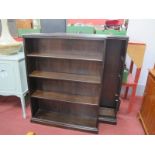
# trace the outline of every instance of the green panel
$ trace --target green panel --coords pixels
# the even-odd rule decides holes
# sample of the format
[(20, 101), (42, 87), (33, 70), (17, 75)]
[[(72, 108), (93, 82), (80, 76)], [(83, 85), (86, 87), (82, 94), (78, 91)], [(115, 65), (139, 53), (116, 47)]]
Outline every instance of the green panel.
[(21, 37), (22, 37), (23, 34), (36, 33), (40, 33), (40, 29), (18, 29), (18, 36)]
[(119, 30), (121, 31), (117, 30), (96, 30), (96, 34), (100, 34), (111, 35), (124, 35), (122, 36), (126, 35), (126, 30)]
[(128, 79), (128, 74), (129, 74), (128, 70), (124, 69), (122, 81), (124, 83), (126, 83)]
[(93, 28), (95, 27), (89, 26), (67, 26), (67, 33), (82, 33), (89, 34), (93, 34), (95, 29)]

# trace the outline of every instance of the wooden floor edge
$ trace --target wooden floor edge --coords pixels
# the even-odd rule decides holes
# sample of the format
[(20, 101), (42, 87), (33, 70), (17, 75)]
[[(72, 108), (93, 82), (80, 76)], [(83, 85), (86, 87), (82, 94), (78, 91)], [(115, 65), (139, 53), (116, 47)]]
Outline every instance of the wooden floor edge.
[(142, 117), (139, 111), (138, 113), (138, 117), (141, 123), (144, 130), (147, 135), (149, 135), (149, 134), (146, 127)]

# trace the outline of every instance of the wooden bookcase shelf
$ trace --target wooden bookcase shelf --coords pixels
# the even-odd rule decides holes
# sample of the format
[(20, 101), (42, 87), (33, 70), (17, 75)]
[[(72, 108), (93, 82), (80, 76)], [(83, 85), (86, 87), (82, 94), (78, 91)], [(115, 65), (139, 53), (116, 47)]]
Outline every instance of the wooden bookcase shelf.
[(75, 115), (71, 115), (59, 113), (51, 112), (52, 111), (47, 111), (40, 109), (39, 109), (35, 115), (36, 116), (32, 117), (32, 120), (30, 121), (38, 123), (47, 124), (60, 127), (70, 128), (82, 130), (89, 131), (98, 132), (98, 130), (93, 126), (96, 126), (96, 122), (97, 120), (93, 118), (87, 117), (80, 117)]
[(62, 93), (52, 92), (47, 92), (39, 90), (36, 90), (35, 92), (31, 94), (31, 97), (36, 98), (51, 100), (58, 101), (62, 101), (67, 102), (80, 104), (93, 105), (98, 105), (99, 99), (98, 97), (86, 96), (74, 95)]
[(89, 75), (71, 74), (67, 73), (53, 72), (36, 71), (33, 71), (33, 72), (29, 74), (29, 77), (43, 78), (48, 79), (54, 79), (65, 80), (70, 81), (81, 82), (92, 83), (97, 84), (101, 84), (101, 77), (97, 76)]
[(81, 55), (76, 53), (78, 52), (74, 53), (76, 51), (72, 51), (73, 53), (68, 52), (60, 53), (62, 52), (53, 51), (56, 53), (46, 53), (42, 52), (38, 53), (36, 52), (28, 54), (26, 55), (29, 57), (35, 57), (48, 58), (63, 59), (79, 60), (91, 61), (95, 61), (102, 62), (102, 55), (98, 54), (94, 55), (89, 53), (89, 52), (88, 50), (88, 55)]
[(92, 37), (77, 35), (67, 35), (63, 34), (45, 35), (39, 35), (25, 35), (24, 38), (28, 80), (31, 103), (31, 107), (32, 117), (31, 121), (33, 122), (72, 128), (95, 132), (99, 131), (98, 130), (98, 113), (101, 90), (102, 76), (104, 63), (105, 38), (90, 36)]

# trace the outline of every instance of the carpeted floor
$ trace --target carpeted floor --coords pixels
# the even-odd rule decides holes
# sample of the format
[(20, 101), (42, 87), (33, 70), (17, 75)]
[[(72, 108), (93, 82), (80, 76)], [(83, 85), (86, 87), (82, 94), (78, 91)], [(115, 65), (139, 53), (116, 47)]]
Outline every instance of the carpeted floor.
[[(65, 129), (51, 126), (47, 126), (33, 123), (30, 122), (31, 113), (30, 112), (30, 107), (28, 103), (27, 108), (27, 119), (23, 120), (21, 110), (20, 104), (20, 100), (16, 97), (4, 97), (0, 96), (0, 134), (3, 135), (25, 135), (28, 131), (32, 131), (36, 133), (38, 135), (88, 135), (92, 133), (87, 132), (83, 132), (75, 130)], [(143, 135), (144, 133), (143, 129), (137, 117), (137, 112), (139, 111), (141, 104), (142, 98), (137, 96), (135, 105), (133, 111), (129, 114), (127, 114), (127, 112), (128, 100), (122, 100), (119, 113), (118, 112), (117, 119), (117, 125), (112, 125), (101, 123), (99, 125), (99, 134), (102, 135)]]

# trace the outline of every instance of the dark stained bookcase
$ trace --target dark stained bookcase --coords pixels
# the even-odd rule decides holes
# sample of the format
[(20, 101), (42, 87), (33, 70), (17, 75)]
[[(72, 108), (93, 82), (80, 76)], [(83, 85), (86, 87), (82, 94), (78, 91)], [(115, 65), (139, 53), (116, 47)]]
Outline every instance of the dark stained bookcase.
[(51, 34), (38, 34), (24, 35), (24, 41), (28, 80), (32, 117), (30, 121), (44, 124), (84, 130), (87, 131), (98, 132), (98, 121), (112, 122), (113, 123), (116, 117), (116, 114), (119, 108), (119, 95), (121, 84), (121, 79), (123, 71), (123, 67), (125, 59), (126, 49), (128, 38), (126, 37), (117, 37), (98, 35), (68, 34), (64, 33), (55, 33)]
[(99, 104), (101, 92), (101, 87), (103, 68), (104, 64), (103, 64), (105, 49), (105, 38), (99, 37), (80, 35), (56, 34), (41, 34), (39, 35), (25, 35), (24, 38), (26, 55), (27, 69), (30, 96), (31, 100), (31, 105), (32, 117), (31, 121), (41, 123), (52, 125), (67, 127), (89, 131), (98, 132), (98, 118)]
[(116, 124), (117, 122), (117, 118), (116, 116), (119, 109), (120, 103), (120, 94), (122, 83), (122, 79), (124, 67), (126, 56), (127, 47), (128, 43), (128, 37), (115, 37), (110, 36), (112, 37), (107, 37), (106, 42), (105, 59), (104, 63), (104, 67), (102, 83), (102, 90), (100, 104), (99, 117), (99, 121), (104, 122), (106, 122), (112, 124)]

